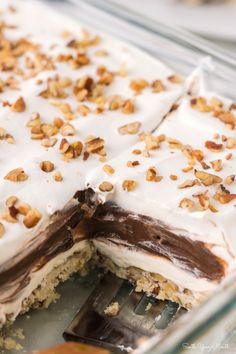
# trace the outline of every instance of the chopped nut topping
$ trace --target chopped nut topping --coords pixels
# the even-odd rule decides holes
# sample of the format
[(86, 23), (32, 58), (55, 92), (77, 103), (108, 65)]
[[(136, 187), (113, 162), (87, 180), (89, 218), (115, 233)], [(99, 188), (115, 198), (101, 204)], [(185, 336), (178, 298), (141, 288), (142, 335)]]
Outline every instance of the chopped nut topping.
[(124, 105), (124, 101), (121, 96), (117, 95), (114, 95), (108, 98), (108, 100), (109, 110), (114, 111), (112, 110), (117, 110), (123, 106)]
[(15, 196), (12, 196), (7, 199), (5, 205), (6, 203), (6, 206), (10, 207), (15, 205), (18, 200), (19, 199)]
[(181, 200), (179, 206), (180, 207), (186, 209), (192, 209), (194, 207), (195, 203), (191, 200), (187, 198), (185, 198)]
[(136, 80), (132, 80), (130, 84), (130, 88), (137, 94), (141, 93), (144, 89), (148, 87), (148, 82), (146, 80), (142, 79), (138, 79)]
[(205, 143), (205, 147), (211, 151), (214, 152), (219, 152), (223, 151), (223, 144), (218, 144), (212, 141), (206, 141)]
[(140, 165), (139, 161), (135, 160), (137, 161), (128, 161), (127, 163), (127, 167), (134, 167)]
[(199, 171), (195, 170), (195, 175), (205, 186), (209, 186), (214, 184), (218, 184), (222, 182), (222, 178), (218, 176), (208, 173), (207, 173), (203, 171)]
[(112, 166), (111, 166), (107, 164), (103, 166), (103, 171), (107, 173), (109, 175), (115, 174), (114, 173), (115, 171)]
[(211, 161), (210, 163), (213, 169), (218, 172), (219, 171), (221, 171), (223, 167), (222, 160), (218, 159), (218, 160)]
[(130, 123), (126, 125), (122, 126), (119, 129), (118, 127), (118, 131), (121, 135), (125, 135), (129, 134), (131, 135), (133, 134), (137, 134), (141, 126), (141, 123), (139, 122), (132, 122), (134, 123)]
[(104, 192), (108, 192), (112, 191), (113, 187), (112, 183), (105, 181), (103, 182), (99, 185), (99, 187), (100, 191)]
[(175, 74), (176, 75), (172, 75), (168, 77), (168, 79), (171, 83), (175, 84), (179, 84), (182, 83), (182, 79), (179, 75)]
[(167, 137), (166, 139), (169, 144), (170, 149), (182, 149), (183, 145), (179, 140)]
[(25, 181), (28, 177), (27, 175), (22, 168), (17, 168), (13, 170), (8, 173), (4, 178), (4, 179), (14, 182), (20, 182)]
[(175, 175), (171, 175), (169, 176), (171, 180), (176, 181), (178, 178), (179, 177)]
[(0, 238), (2, 238), (2, 236), (3, 236), (5, 232), (5, 228), (3, 224), (1, 222), (0, 225)]
[(128, 191), (133, 191), (137, 186), (137, 184), (138, 186), (137, 181), (133, 180), (124, 180), (122, 184), (122, 188), (127, 191), (130, 192)]
[(199, 181), (196, 179), (192, 180), (187, 180), (182, 183), (178, 186), (179, 189), (183, 189), (192, 187), (196, 185), (200, 185)]
[(203, 211), (208, 209), (214, 213), (218, 211), (210, 202), (210, 199), (208, 195), (207, 196), (208, 192), (206, 189), (206, 191), (199, 193), (194, 194), (193, 197), (198, 198), (198, 199), (200, 206), (200, 210), (204, 210)]
[(134, 149), (132, 152), (132, 154), (136, 155), (140, 155), (142, 152), (142, 151), (138, 149)]
[(50, 139), (46, 139), (42, 140), (41, 145), (47, 148), (52, 147), (57, 143), (57, 138), (48, 138)]
[(56, 171), (53, 175), (54, 180), (57, 182), (61, 182), (63, 179), (63, 177), (60, 171)]
[(4, 140), (11, 144), (15, 143), (14, 142), (14, 139), (12, 135), (6, 132), (7, 131), (3, 128), (0, 128), (0, 140)]
[(75, 130), (74, 126), (68, 123), (67, 123), (63, 125), (60, 130), (61, 135), (66, 136), (74, 136), (76, 134), (76, 130)]
[(106, 154), (104, 148), (105, 141), (102, 139), (98, 137), (97, 138), (93, 137), (88, 137), (85, 142), (85, 148), (88, 153), (92, 153), (94, 154), (96, 153), (102, 156), (105, 156)]
[(40, 166), (41, 170), (48, 173), (48, 172), (52, 172), (54, 169), (54, 164), (52, 162), (48, 161), (42, 161), (40, 164)]
[(206, 99), (203, 97), (199, 97), (191, 99), (191, 106), (192, 108), (197, 110), (201, 112), (210, 112), (212, 109), (207, 103)]
[(230, 149), (235, 149), (236, 147), (236, 139), (234, 138), (227, 138), (226, 145), (227, 148)]
[(20, 202), (17, 206), (17, 210), (19, 214), (23, 215), (27, 215), (27, 214), (31, 209), (30, 205), (26, 203)]
[(74, 142), (70, 144), (67, 140), (68, 139), (63, 138), (61, 141), (60, 146), (60, 151), (63, 155), (66, 160), (72, 159), (80, 156), (82, 152), (83, 146), (83, 144), (79, 141)]
[(24, 100), (23, 97), (19, 97), (11, 106), (11, 111), (16, 112), (24, 112), (26, 108), (26, 105)]
[(165, 140), (165, 136), (166, 135), (162, 134), (158, 136), (155, 136), (149, 133), (143, 133), (139, 135), (140, 140), (145, 142), (146, 148), (147, 151), (152, 150), (154, 150), (160, 148), (160, 144)]
[(90, 111), (90, 108), (85, 105), (79, 105), (77, 109), (78, 112), (83, 116), (87, 116)]
[(152, 83), (151, 88), (152, 86), (152, 91), (155, 93), (159, 93), (165, 91), (166, 89), (164, 85), (161, 80), (156, 80)]
[(54, 118), (53, 124), (56, 128), (60, 129), (64, 124), (64, 121), (60, 118)]
[(225, 160), (231, 160), (233, 156), (233, 155), (234, 154), (230, 153), (228, 154), (227, 154), (225, 158), (227, 159)]
[(36, 209), (31, 209), (26, 215), (24, 218), (23, 222), (26, 227), (28, 228), (32, 228), (36, 226), (40, 220), (42, 216), (40, 212)]
[(184, 168), (183, 167), (182, 172), (186, 173), (192, 171), (193, 170), (193, 166), (189, 166)]
[(122, 112), (126, 114), (130, 114), (134, 113), (135, 109), (134, 102), (131, 100), (129, 99), (125, 101), (123, 105)]
[(150, 182), (158, 182), (162, 180), (164, 178), (161, 176), (157, 176), (157, 171), (155, 167), (153, 166), (149, 168), (146, 173), (146, 180)]
[(235, 177), (236, 177), (235, 175), (230, 175), (226, 177), (224, 181), (225, 184), (230, 185), (235, 181)]

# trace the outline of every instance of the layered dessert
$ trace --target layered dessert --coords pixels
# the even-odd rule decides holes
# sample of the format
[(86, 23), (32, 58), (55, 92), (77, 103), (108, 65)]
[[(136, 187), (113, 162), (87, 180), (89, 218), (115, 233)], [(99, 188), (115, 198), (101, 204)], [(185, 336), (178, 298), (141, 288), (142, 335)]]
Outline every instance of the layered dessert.
[(236, 136), (235, 131), (235, 105), (231, 102), (204, 91), (204, 96), (184, 97), (174, 111), (170, 113), (153, 134), (140, 134), (140, 142), (131, 147), (123, 155), (108, 162), (104, 168), (88, 176), (87, 183), (88, 190), (85, 194), (88, 205), (95, 197), (98, 204), (91, 219), (88, 215), (87, 221), (89, 233), (95, 238), (93, 242), (98, 252), (98, 261), (121, 277), (128, 278), (136, 284), (137, 290), (154, 294), (160, 299), (169, 299), (179, 303), (186, 308), (191, 308), (204, 300), (235, 267), (235, 202), (236, 198), (235, 163)]
[(18, 314), (26, 311), (31, 307), (46, 306), (57, 297), (54, 288), (60, 281), (64, 281), (73, 273), (82, 269), (92, 256), (94, 248), (83, 229), (83, 217), (86, 206), (81, 207), (77, 192), (85, 190), (85, 183), (88, 173), (101, 166), (109, 159), (115, 158), (138, 140), (138, 135), (142, 132), (151, 132), (159, 125), (183, 92), (183, 86), (179, 77), (167, 66), (136, 49), (117, 40), (93, 32), (55, 12), (46, 6), (34, 1), (9, 2), (4, 0), (1, 4), (0, 23), (0, 90), (0, 143), (1, 147), (0, 192), (0, 321), (1, 325), (14, 320)]
[(234, 152), (236, 148), (235, 119), (235, 103), (202, 89), (197, 84), (196, 75), (184, 81), (164, 64), (133, 47), (103, 34), (96, 34), (33, 0), (15, 1), (9, 7), (9, 1), (3, 0), (1, 4), (0, 49), (1, 88), (0, 159), (0, 209), (1, 213), (0, 228), (0, 324), (12, 322), (17, 316), (32, 307), (46, 306), (57, 297), (55, 287), (74, 273), (83, 270), (91, 259), (98, 264), (135, 284), (137, 291), (144, 291), (161, 299), (176, 301), (187, 309), (201, 303), (234, 269), (236, 245), (233, 236), (233, 221), (236, 193)]

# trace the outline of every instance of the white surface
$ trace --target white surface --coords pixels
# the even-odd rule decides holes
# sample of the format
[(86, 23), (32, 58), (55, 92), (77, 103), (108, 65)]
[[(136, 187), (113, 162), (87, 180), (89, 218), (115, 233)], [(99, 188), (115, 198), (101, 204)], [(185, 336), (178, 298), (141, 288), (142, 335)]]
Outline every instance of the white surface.
[(172, 0), (137, 0), (133, 1), (121, 0), (115, 0), (118, 4), (126, 6), (142, 13), (156, 20), (166, 22), (164, 23), (178, 25), (200, 34), (207, 36), (236, 41), (236, 5), (207, 5), (196, 7), (179, 4), (178, 1)]

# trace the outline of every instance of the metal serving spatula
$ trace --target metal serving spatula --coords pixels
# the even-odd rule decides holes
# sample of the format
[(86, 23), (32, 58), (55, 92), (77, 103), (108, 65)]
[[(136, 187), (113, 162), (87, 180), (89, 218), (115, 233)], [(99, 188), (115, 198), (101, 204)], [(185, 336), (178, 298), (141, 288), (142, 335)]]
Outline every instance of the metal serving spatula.
[(135, 292), (132, 284), (126, 280), (123, 280), (108, 272), (100, 281), (96, 287), (64, 333), (64, 339), (69, 340), (78, 341), (102, 347), (110, 350), (114, 353), (122, 353), (131, 351), (137, 347), (141, 340), (163, 331), (168, 325), (184, 311), (179, 305), (170, 301), (161, 301), (142, 293)]

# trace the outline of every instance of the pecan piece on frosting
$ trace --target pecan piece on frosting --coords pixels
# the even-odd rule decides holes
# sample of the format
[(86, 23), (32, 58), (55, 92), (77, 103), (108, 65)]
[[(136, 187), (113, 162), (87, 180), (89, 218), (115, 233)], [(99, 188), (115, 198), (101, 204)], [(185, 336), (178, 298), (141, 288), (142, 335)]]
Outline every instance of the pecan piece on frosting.
[(54, 164), (52, 162), (48, 161), (43, 161), (40, 163), (40, 167), (42, 171), (47, 172), (45, 173), (52, 172), (54, 169)]
[(118, 132), (122, 135), (126, 135), (131, 134), (129, 135), (136, 134), (138, 133), (141, 126), (141, 123), (139, 122), (132, 122), (134, 123), (130, 123), (125, 125), (118, 128)]
[(224, 147), (223, 144), (218, 144), (212, 141), (206, 141), (205, 143), (205, 147), (209, 150), (213, 152), (219, 152), (223, 151)]
[(31, 209), (26, 215), (24, 218), (23, 222), (26, 227), (28, 228), (32, 228), (37, 225), (40, 220), (42, 216), (38, 209)]
[(196, 170), (194, 172), (196, 177), (206, 186), (209, 186), (214, 184), (218, 184), (222, 182), (222, 178), (216, 175), (211, 174), (204, 171), (200, 171)]
[(109, 181), (105, 181), (103, 182), (99, 185), (99, 187), (100, 191), (104, 192), (108, 192), (112, 191), (113, 187), (112, 183), (108, 182)]
[(155, 166), (151, 166), (153, 167), (149, 167), (146, 173), (146, 180), (150, 182), (158, 182), (162, 180), (163, 178), (162, 176), (158, 176), (157, 174), (157, 170), (156, 170)]
[(124, 180), (122, 184), (122, 188), (127, 191), (129, 192), (130, 191), (134, 190), (137, 186), (137, 182), (134, 180)]
[(194, 201), (190, 200), (192, 199), (187, 198), (183, 198), (180, 202), (179, 207), (183, 208), (184, 209), (191, 209), (193, 208), (195, 204)]
[(24, 181), (29, 178), (22, 168), (16, 168), (7, 173), (7, 175), (3, 178), (5, 179), (14, 182), (20, 182)]
[(23, 97), (19, 97), (11, 106), (11, 111), (16, 112), (24, 112), (26, 108), (26, 105), (24, 100)]

